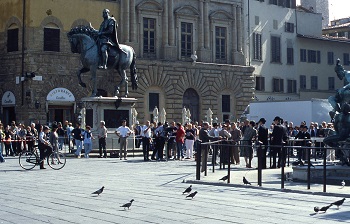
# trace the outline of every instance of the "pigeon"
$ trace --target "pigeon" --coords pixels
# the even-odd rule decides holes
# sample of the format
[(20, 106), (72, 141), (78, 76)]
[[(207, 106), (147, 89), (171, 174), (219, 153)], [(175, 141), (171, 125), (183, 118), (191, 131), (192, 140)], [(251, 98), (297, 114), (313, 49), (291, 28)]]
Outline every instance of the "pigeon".
[(244, 176), (243, 178), (243, 182), (245, 185), (249, 185), (247, 184), (251, 185), (251, 184)]
[(124, 207), (124, 211), (126, 207), (127, 208), (129, 209), (132, 204), (132, 203), (134, 200), (133, 198), (130, 202), (125, 204), (119, 207)]
[(194, 192), (186, 196), (186, 198), (191, 197), (193, 200), (193, 198), (197, 193), (197, 191)]
[(96, 191), (91, 194), (97, 194), (98, 196), (103, 192), (104, 188), (104, 185), (103, 187)]
[(331, 203), (330, 205), (322, 207), (323, 208), (315, 207), (314, 206), (314, 211), (317, 213), (321, 211), (323, 211), (325, 213), (332, 205)]
[(185, 190), (183, 193), (183, 194), (186, 193), (190, 193), (192, 189), (192, 185), (191, 185), (186, 189)]
[(345, 199), (345, 198), (342, 199), (337, 201), (333, 203), (330, 204), (332, 205), (336, 205), (339, 210), (339, 207), (344, 203)]
[(345, 182), (344, 180), (341, 182), (342, 188), (344, 188), (346, 183)]
[(220, 181), (220, 180), (224, 181), (228, 180), (228, 175), (225, 176), (218, 180)]

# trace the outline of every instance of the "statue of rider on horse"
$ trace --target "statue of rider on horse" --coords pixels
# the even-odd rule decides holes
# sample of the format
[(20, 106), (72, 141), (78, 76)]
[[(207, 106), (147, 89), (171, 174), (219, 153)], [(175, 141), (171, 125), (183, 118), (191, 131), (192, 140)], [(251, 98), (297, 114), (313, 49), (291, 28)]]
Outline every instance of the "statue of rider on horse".
[(70, 43), (72, 52), (80, 54), (80, 59), (83, 67), (77, 72), (79, 83), (82, 87), (86, 87), (86, 84), (82, 81), (81, 74), (90, 71), (92, 83), (92, 92), (91, 96), (93, 97), (97, 95), (97, 82), (96, 71), (98, 68), (112, 70), (117, 70), (122, 79), (119, 84), (115, 86), (114, 96), (118, 96), (120, 92), (120, 88), (123, 84), (125, 90), (124, 97), (128, 97), (128, 82), (129, 80), (126, 71), (128, 68), (130, 71), (131, 83), (132, 90), (136, 90), (138, 86), (138, 80), (136, 68), (136, 55), (134, 49), (130, 46), (122, 44), (119, 44), (117, 36), (117, 22), (113, 16), (110, 16), (110, 11), (104, 8), (103, 13), (104, 20), (101, 25), (99, 30), (94, 29), (91, 25), (87, 26), (80, 26), (72, 28), (67, 34), (68, 39)]

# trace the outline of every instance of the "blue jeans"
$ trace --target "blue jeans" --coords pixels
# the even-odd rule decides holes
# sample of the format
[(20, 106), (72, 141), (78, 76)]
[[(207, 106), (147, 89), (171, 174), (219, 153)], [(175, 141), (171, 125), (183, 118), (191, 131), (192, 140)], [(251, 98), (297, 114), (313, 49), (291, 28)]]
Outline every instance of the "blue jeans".
[(82, 150), (83, 144), (84, 143), (80, 140), (75, 139), (75, 142), (77, 149), (78, 150), (74, 153), (78, 156), (80, 156)]
[(88, 158), (89, 156), (89, 154), (92, 150), (92, 144), (88, 143), (85, 143), (84, 146), (85, 154), (85, 158)]
[(59, 150), (62, 150), (63, 148), (64, 143), (65, 139), (64, 136), (59, 136), (58, 140), (59, 146)]
[(2, 142), (0, 142), (0, 162), (4, 162), (5, 160), (2, 154)]
[(184, 157), (183, 152), (183, 150), (184, 144), (180, 142), (176, 142), (177, 148), (177, 158), (179, 159)]

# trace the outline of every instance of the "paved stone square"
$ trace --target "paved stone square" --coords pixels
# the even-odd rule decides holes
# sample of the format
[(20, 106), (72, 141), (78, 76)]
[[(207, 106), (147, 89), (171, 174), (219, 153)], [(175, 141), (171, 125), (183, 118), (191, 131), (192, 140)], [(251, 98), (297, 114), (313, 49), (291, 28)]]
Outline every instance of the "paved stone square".
[[(187, 198), (181, 193), (191, 184), (185, 182), (195, 180), (195, 161), (144, 162), (139, 158), (131, 158), (127, 161), (116, 159), (77, 159), (69, 158), (65, 167), (61, 170), (55, 171), (46, 166), (47, 170), (41, 170), (37, 167), (30, 171), (25, 171), (19, 166), (17, 157), (7, 159), (6, 163), (0, 164), (0, 187), (1, 191), (0, 204), (0, 223), (86, 223), (190, 223), (292, 223), (350, 223), (350, 199), (345, 201), (344, 205), (338, 210), (333, 206), (324, 214), (316, 214), (312, 211), (314, 206), (324, 206), (341, 198), (341, 194), (321, 195), (315, 195), (311, 193), (296, 193), (266, 188), (257, 188), (256, 179), (250, 179), (254, 187), (246, 187), (238, 181), (246, 170), (242, 168), (235, 168), (232, 172), (232, 186), (219, 184), (218, 177), (224, 175), (225, 171), (219, 170), (204, 177), (203, 181), (211, 184), (193, 184), (193, 191), (199, 191), (193, 200)], [(95, 196), (90, 193), (105, 185), (105, 191), (99, 196)], [(129, 211), (119, 207), (131, 200), (135, 200)], [(345, 194), (349, 193), (347, 187), (340, 193)]]

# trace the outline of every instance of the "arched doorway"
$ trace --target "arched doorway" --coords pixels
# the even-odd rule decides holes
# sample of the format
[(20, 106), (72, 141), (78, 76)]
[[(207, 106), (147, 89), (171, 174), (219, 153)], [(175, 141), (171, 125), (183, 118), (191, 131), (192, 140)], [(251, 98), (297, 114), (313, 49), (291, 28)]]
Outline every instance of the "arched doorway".
[(199, 112), (199, 96), (196, 91), (192, 88), (190, 88), (186, 90), (183, 96), (183, 103), (182, 108), (185, 107), (189, 109), (191, 114), (191, 120), (194, 121), (200, 121)]

